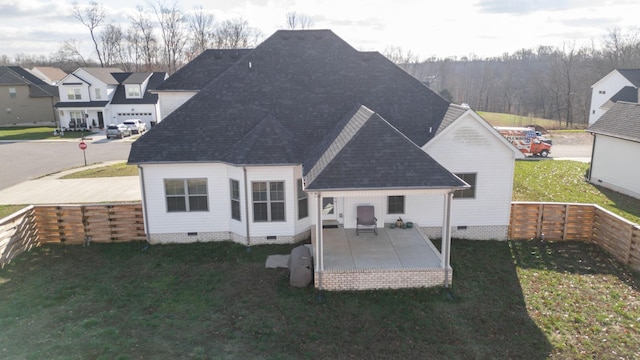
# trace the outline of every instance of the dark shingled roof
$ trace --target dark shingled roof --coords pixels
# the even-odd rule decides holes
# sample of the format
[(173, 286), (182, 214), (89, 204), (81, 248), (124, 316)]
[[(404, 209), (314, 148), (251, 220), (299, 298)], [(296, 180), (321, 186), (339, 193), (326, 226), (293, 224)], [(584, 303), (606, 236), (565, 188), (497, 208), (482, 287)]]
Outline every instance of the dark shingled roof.
[[(147, 84), (147, 89), (142, 98), (136, 99), (127, 99), (126, 94), (125, 85), (118, 85), (110, 104), (157, 104), (158, 100), (158, 95), (150, 92), (153, 89), (159, 85), (164, 81), (166, 73), (164, 72), (155, 72), (153, 73), (113, 73), (114, 77), (118, 77), (122, 76), (123, 80), (123, 84), (141, 84), (147, 77), (151, 76)], [(134, 79), (130, 81), (131, 77)]]
[(619, 138), (636, 142), (640, 142), (640, 104), (623, 102), (619, 102), (615, 104), (594, 123), (586, 130), (589, 132)]
[(77, 101), (79, 102), (59, 102), (54, 105), (54, 107), (59, 108), (84, 108), (105, 107), (110, 102), (106, 101), (95, 101), (83, 102)]
[(444, 118), (436, 132), (436, 135), (440, 133), (450, 125), (461, 116), (469, 110), (469, 107), (466, 107), (454, 104), (450, 104), (448, 109), (444, 117)]
[[(312, 154), (314, 149), (327, 133), (334, 129), (356, 105), (363, 104), (377, 113), (416, 144), (422, 146), (436, 134), (428, 129), (437, 129), (449, 106), (448, 102), (378, 53), (360, 53), (329, 30), (287, 31), (281, 29), (221, 74), (193, 97), (133, 144), (129, 159), (129, 163), (198, 162), (225, 162), (240, 165), (279, 164), (300, 164)], [(260, 130), (260, 136), (250, 136), (251, 132)], [(296, 139), (285, 144), (285, 139)], [(252, 145), (247, 138), (256, 140)]]
[(634, 86), (639, 87), (640, 87), (640, 69), (618, 69), (616, 70), (620, 73), (631, 82)]
[(0, 66), (0, 85), (27, 85), (29, 88), (29, 97), (56, 97), (59, 95), (56, 87), (48, 84), (41, 79), (19, 66)]
[(377, 114), (362, 106), (349, 120), (306, 175), (306, 189), (315, 191), (330, 190), (379, 189), (408, 189), (467, 187), (465, 183), (448, 171), (410, 140)]
[(636, 103), (638, 102), (638, 89), (634, 87), (630, 86), (625, 86), (623, 88), (610, 98), (610, 102), (611, 101), (615, 103), (620, 101)]
[(166, 81), (156, 88), (156, 90), (163, 91), (180, 90), (197, 91), (201, 89), (224, 72), (232, 65), (239, 61), (240, 58), (250, 52), (250, 49), (210, 49), (205, 51), (173, 74)]

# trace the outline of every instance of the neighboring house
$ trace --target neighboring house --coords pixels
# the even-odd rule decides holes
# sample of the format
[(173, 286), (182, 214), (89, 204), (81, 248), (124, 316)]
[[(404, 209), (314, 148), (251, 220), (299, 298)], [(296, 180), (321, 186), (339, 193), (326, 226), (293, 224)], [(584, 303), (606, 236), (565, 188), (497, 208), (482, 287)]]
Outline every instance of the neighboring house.
[(45, 82), (51, 85), (57, 85), (58, 82), (68, 75), (62, 70), (58, 68), (52, 67), (35, 67), (30, 70), (31, 73), (35, 75), (41, 79)]
[(638, 103), (638, 89), (640, 85), (640, 69), (615, 69), (597, 82), (592, 87), (591, 106), (589, 116), (589, 125), (593, 124), (610, 108), (618, 101), (633, 102)]
[(596, 122), (587, 129), (594, 137), (593, 149), (590, 168), (588, 174), (588, 179), (592, 184), (600, 185), (624, 194), (640, 199), (640, 158), (636, 155), (640, 154), (640, 103), (617, 102)]
[(61, 101), (55, 105), (60, 117), (61, 127), (67, 130), (79, 130), (94, 127), (104, 128), (106, 125), (120, 123), (128, 119), (139, 119), (145, 122), (148, 128), (155, 124), (158, 120), (159, 108), (157, 95), (151, 94), (149, 90), (163, 81), (166, 77), (166, 73), (162, 72), (152, 73), (137, 73), (125, 72), (116, 68), (79, 68), (58, 83), (58, 87)]
[(160, 85), (151, 92), (159, 96), (160, 110), (160, 119), (163, 119), (173, 112), (173, 111), (192, 97), (206, 85), (221, 74), (251, 50), (245, 49), (210, 49), (205, 51), (186, 65), (181, 68)]
[[(515, 158), (524, 156), (473, 110), (450, 103), (378, 53), (357, 51), (329, 30), (281, 31), (277, 32), (222, 71), (214, 72), (184, 104), (180, 105), (150, 132), (132, 144), (128, 163), (139, 165), (146, 232), (150, 243), (178, 243), (204, 241), (230, 240), (244, 244), (289, 243), (308, 238), (313, 231), (317, 251), (322, 255), (323, 223), (330, 222), (348, 230), (356, 227), (357, 205), (374, 205), (379, 228), (400, 218), (415, 223), (432, 238), (507, 239)], [(322, 272), (323, 260), (316, 262), (316, 276)]]
[(46, 83), (26, 70), (18, 66), (0, 66), (0, 126), (29, 125), (38, 125), (55, 126), (57, 119), (53, 106), (58, 100), (58, 93), (56, 88)]

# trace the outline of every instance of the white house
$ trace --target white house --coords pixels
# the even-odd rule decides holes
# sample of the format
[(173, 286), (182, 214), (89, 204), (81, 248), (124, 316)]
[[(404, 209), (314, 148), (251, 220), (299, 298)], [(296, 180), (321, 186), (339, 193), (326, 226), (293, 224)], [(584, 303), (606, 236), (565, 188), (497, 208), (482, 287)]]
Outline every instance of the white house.
[(105, 125), (119, 123), (128, 119), (140, 119), (146, 122), (148, 127), (158, 121), (159, 108), (157, 95), (151, 94), (148, 90), (156, 86), (166, 79), (166, 73), (162, 72), (152, 73), (138, 73), (124, 72), (117, 68), (80, 68), (58, 81), (58, 89), (61, 101), (54, 105), (59, 114), (61, 127), (67, 130), (80, 130), (92, 127), (104, 128)]
[(640, 69), (615, 69), (601, 79), (592, 86), (591, 106), (589, 116), (589, 126), (594, 123), (615, 103), (619, 101), (632, 102), (638, 102), (638, 88), (640, 84)]
[[(170, 243), (229, 240), (249, 245), (272, 243), (290, 243), (314, 236), (318, 258), (315, 269), (316, 280), (327, 281), (337, 274), (323, 271), (323, 223), (331, 222), (346, 230), (356, 228), (357, 206), (374, 206), (378, 226), (382, 227), (399, 219), (414, 223), (430, 237), (484, 239), (507, 239), (515, 158), (524, 156), (471, 109), (451, 104), (378, 53), (357, 51), (329, 30), (300, 31), (279, 31), (214, 75), (183, 104), (172, 105), (173, 111), (151, 131), (132, 144), (128, 163), (139, 166), (147, 237), (151, 243)], [(442, 269), (449, 269), (448, 256), (442, 255)], [(198, 66), (191, 66), (190, 72), (198, 74)], [(158, 86), (169, 93), (172, 86)], [(449, 246), (443, 240), (443, 252)]]
[(640, 154), (640, 103), (617, 102), (597, 121), (586, 130), (594, 136), (593, 150), (588, 178), (591, 183), (603, 186), (621, 193), (640, 199), (640, 158), (636, 155)]

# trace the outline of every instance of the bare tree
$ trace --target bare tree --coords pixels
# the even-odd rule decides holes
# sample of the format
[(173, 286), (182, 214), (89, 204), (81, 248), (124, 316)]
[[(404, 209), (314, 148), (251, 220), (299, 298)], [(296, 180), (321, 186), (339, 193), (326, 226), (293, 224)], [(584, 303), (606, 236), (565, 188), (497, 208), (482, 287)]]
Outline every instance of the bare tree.
[(160, 26), (164, 48), (164, 55), (169, 75), (177, 71), (178, 63), (181, 59), (186, 41), (185, 16), (175, 0), (172, 4), (167, 5), (160, 0), (156, 3), (149, 3), (155, 14)]
[(215, 28), (214, 27), (214, 15), (205, 12), (202, 6), (194, 8), (193, 14), (188, 17), (191, 36), (191, 44), (187, 52), (187, 60), (189, 61), (203, 52), (210, 47), (213, 41)]
[(306, 14), (292, 11), (286, 13), (286, 23), (290, 30), (294, 30), (298, 28), (302, 29), (302, 30), (310, 28), (313, 24), (312, 18)]
[(101, 67), (104, 67), (104, 63), (102, 55), (98, 45), (98, 42), (96, 38), (96, 28), (102, 25), (107, 15), (107, 13), (103, 6), (99, 3), (92, 1), (88, 7), (81, 8), (77, 3), (74, 4), (72, 14), (78, 20), (89, 29), (90, 35), (94, 45)]
[(104, 60), (104, 65), (108, 67), (116, 64), (123, 65), (126, 67), (125, 52), (124, 48), (126, 47), (124, 35), (120, 26), (118, 25), (108, 24), (99, 35), (100, 40), (102, 47), (102, 52)]
[(136, 6), (137, 14), (130, 18), (129, 29), (127, 37), (130, 47), (129, 51), (136, 65), (140, 66), (139, 58), (145, 62), (143, 67), (145, 71), (153, 71), (154, 66), (157, 62), (158, 52), (158, 42), (154, 34), (154, 27), (147, 14), (142, 6)]
[(247, 21), (241, 18), (236, 18), (236, 19), (224, 21), (221, 25), (217, 27), (215, 31), (214, 42), (215, 47), (223, 49), (246, 48), (254, 47), (257, 43), (262, 34), (259, 30), (250, 26)]
[(396, 64), (414, 64), (420, 62), (419, 56), (413, 53), (409, 50), (405, 52), (401, 47), (397, 46), (387, 46), (383, 52), (384, 56), (391, 61)]
[(60, 46), (58, 50), (54, 55), (55, 61), (64, 64), (68, 64), (65, 66), (86, 67), (89, 63), (82, 55), (78, 49), (78, 42), (74, 39), (70, 39), (63, 42)]

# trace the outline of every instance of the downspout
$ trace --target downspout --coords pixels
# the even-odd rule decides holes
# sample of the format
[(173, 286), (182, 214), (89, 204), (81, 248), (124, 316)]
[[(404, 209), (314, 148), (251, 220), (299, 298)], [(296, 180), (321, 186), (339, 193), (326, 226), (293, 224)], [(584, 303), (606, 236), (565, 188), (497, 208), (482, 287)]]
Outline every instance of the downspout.
[(143, 220), (146, 238), (146, 240), (149, 244), (150, 240), (150, 234), (148, 226), (148, 216), (146, 198), (145, 184), (144, 177), (144, 173), (143, 169), (139, 164), (138, 166), (140, 177), (142, 194), (143, 216)]
[(593, 133), (591, 135), (593, 136), (592, 149), (591, 160), (589, 168), (588, 178), (587, 181), (590, 182), (591, 182), (593, 166), (594, 166), (594, 158), (597, 135)]
[(451, 227), (450, 214), (451, 204), (453, 193), (454, 192), (450, 192), (445, 195), (444, 212), (443, 230), (442, 243), (442, 265), (444, 266), (445, 274), (444, 285), (446, 289), (450, 287), (449, 277), (450, 259), (451, 235)]
[(318, 288), (321, 292), (323, 289), (322, 279), (322, 275), (324, 268), (323, 263), (322, 226), (322, 195), (319, 191), (316, 195), (316, 233), (316, 245), (314, 250), (316, 259), (315, 269), (318, 274)]
[(250, 232), (249, 213), (248, 192), (247, 170), (246, 167), (243, 167), (244, 178), (244, 182), (245, 204), (245, 220), (246, 228), (247, 246), (250, 246)]

